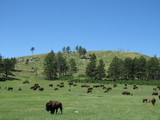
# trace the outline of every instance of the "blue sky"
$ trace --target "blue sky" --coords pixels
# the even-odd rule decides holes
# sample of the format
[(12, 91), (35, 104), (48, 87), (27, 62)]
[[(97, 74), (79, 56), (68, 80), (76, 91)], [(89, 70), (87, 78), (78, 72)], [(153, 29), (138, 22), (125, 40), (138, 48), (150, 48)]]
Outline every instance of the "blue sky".
[(70, 46), (73, 51), (76, 45), (80, 45), (90, 51), (111, 50), (115, 50), (124, 49), (124, 51), (136, 52), (140, 52), (146, 55), (152, 56), (156, 55), (156, 56), (160, 57), (160, 0), (0, 0), (0, 54), (4, 57), (18, 57), (22, 56), (33, 55), (29, 48), (35, 47), (34, 55), (35, 54), (49, 53), (52, 49), (55, 52), (61, 51), (64, 46)]

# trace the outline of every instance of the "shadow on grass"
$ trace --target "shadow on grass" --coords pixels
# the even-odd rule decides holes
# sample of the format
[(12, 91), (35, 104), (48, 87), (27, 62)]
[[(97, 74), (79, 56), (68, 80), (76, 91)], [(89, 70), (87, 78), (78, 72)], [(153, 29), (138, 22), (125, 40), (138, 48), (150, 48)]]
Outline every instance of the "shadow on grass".
[(0, 82), (4, 82), (8, 80), (10, 81), (15, 80), (20, 80), (20, 79), (12, 77), (1, 77), (0, 80)]

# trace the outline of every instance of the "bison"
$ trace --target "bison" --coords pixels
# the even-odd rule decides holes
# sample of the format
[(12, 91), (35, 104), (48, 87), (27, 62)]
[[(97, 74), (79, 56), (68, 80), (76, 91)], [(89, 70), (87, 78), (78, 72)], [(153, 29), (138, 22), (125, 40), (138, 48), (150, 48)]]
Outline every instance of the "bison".
[(58, 90), (58, 88), (54, 88), (54, 90)]
[(13, 92), (13, 87), (8, 87), (8, 91), (12, 90)]
[(81, 89), (83, 87), (90, 87), (87, 85), (81, 85)]
[(53, 87), (53, 84), (49, 84), (49, 87)]
[(158, 88), (153, 88), (154, 91), (158, 90), (156, 89)]
[(143, 103), (148, 101), (147, 97), (146, 99), (145, 97), (143, 100)]
[(41, 87), (40, 86), (39, 91), (43, 91), (44, 89), (45, 88)]
[(22, 91), (22, 88), (19, 88), (18, 91)]
[(153, 106), (155, 104), (156, 100), (155, 98), (152, 98), (151, 102)]
[(153, 92), (152, 95), (158, 95), (158, 92)]
[(62, 103), (59, 101), (54, 100), (50, 100), (47, 104), (46, 102), (46, 109), (48, 112), (49, 110), (51, 114), (55, 114), (54, 113), (56, 109), (56, 115), (58, 111), (58, 108), (60, 108), (61, 112), (62, 115)]

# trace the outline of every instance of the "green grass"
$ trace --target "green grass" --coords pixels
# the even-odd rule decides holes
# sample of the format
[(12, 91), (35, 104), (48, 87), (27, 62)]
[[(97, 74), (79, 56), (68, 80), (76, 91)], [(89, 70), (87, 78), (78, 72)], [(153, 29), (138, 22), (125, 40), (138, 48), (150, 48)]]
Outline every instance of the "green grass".
[[(31, 79), (29, 84), (24, 84), (19, 80), (12, 81), (0, 82), (1, 89), (0, 90), (0, 119), (3, 120), (49, 120), (53, 119), (58, 120), (104, 120), (108, 119), (109, 120), (144, 120), (142, 119), (149, 120), (159, 120), (160, 116), (160, 102), (158, 98), (154, 96), (157, 101), (154, 107), (151, 103), (142, 103), (142, 98), (146, 98), (150, 99), (154, 97), (151, 95), (153, 91), (152, 88), (156, 86), (139, 86), (139, 90), (133, 90), (132, 85), (128, 85), (128, 90), (134, 94), (133, 96), (125, 96), (120, 93), (123, 91), (124, 84), (118, 84), (118, 87), (107, 93), (104, 93), (104, 90), (101, 88), (94, 88), (92, 93), (86, 93), (86, 88), (81, 88), (81, 83), (78, 83), (78, 87), (69, 87), (65, 81), (65, 88), (61, 88), (57, 91), (52, 90), (57, 86), (55, 85), (62, 81), (57, 81), (37, 80)], [(63, 114), (52, 115), (45, 110), (45, 104), (52, 99), (61, 101), (63, 105)], [(28, 88), (38, 82), (40, 86), (44, 87), (44, 91), (40, 92), (41, 91), (33, 91)], [(8, 91), (4, 88), (9, 86), (15, 87), (13, 91)], [(55, 84), (53, 88), (47, 85), (51, 83)], [(105, 84), (106, 87), (113, 86), (110, 84)], [(18, 91), (19, 86), (24, 90)], [(92, 86), (95, 84), (90, 83), (86, 83)], [(71, 88), (71, 92), (67, 91)], [(80, 113), (75, 113), (76, 110)]]

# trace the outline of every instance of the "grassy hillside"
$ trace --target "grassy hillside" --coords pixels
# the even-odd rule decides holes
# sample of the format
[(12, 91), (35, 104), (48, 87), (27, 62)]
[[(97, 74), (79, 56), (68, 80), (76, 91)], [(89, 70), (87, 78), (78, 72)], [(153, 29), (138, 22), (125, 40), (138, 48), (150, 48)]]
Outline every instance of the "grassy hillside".
[[(122, 59), (125, 59), (127, 57), (133, 58), (135, 57), (139, 58), (137, 57), (143, 56), (147, 59), (149, 59), (149, 56), (144, 55), (139, 53), (134, 52), (130, 52), (114, 51), (89, 51), (88, 53), (87, 51), (86, 58), (89, 58), (89, 55), (93, 53), (95, 53), (97, 57), (97, 62), (99, 59), (103, 59), (105, 63), (106, 67), (104, 68), (107, 70), (113, 58), (116, 56)], [(28, 71), (29, 72), (33, 71), (33, 66), (34, 68), (37, 67), (38, 69), (38, 73), (39, 75), (42, 74), (43, 70), (43, 62), (46, 54), (39, 54), (41, 55), (36, 55), (28, 56), (17, 58), (18, 62), (19, 61), (17, 65), (16, 64), (16, 69), (21, 70), (23, 71), (22, 74), (22, 76), (24, 71)], [(71, 52), (69, 55), (69, 57), (67, 53), (63, 55), (67, 58), (68, 61), (70, 58), (74, 58), (76, 61), (78, 68), (78, 73), (74, 75), (76, 76), (80, 74), (84, 74), (85, 73), (85, 69), (87, 64), (89, 61), (89, 59), (80, 59), (79, 55), (80, 54), (76, 53)], [(28, 58), (30, 61), (28, 65), (25, 64), (25, 60)]]

